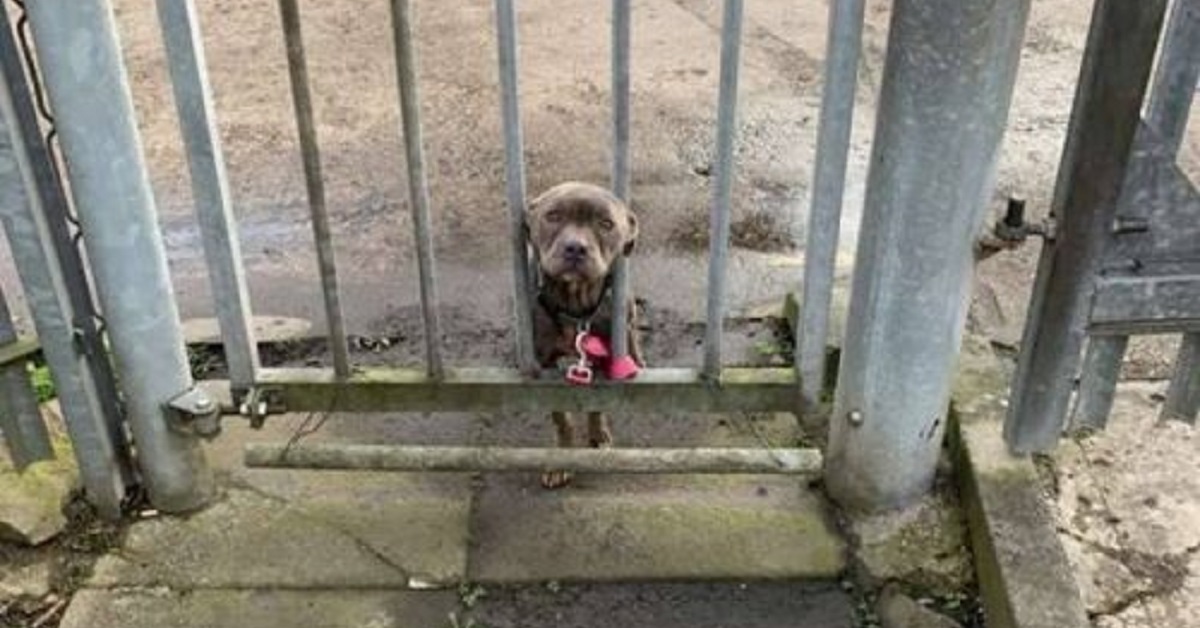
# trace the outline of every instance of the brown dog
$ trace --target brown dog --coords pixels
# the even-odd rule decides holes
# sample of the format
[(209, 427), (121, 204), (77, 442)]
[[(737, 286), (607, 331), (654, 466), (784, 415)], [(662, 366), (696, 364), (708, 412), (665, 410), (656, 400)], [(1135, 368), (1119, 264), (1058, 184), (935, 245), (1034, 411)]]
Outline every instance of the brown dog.
[[(607, 190), (590, 184), (569, 182), (554, 187), (532, 201), (526, 211), (527, 236), (537, 259), (537, 300), (533, 308), (534, 340), (538, 363), (544, 368), (554, 368), (561, 358), (576, 359), (575, 337), (582, 330), (610, 337), (613, 316), (611, 268), (618, 256), (632, 254), (638, 233), (637, 219), (625, 204)], [(593, 447), (607, 447), (613, 442), (607, 420), (600, 412), (588, 412), (588, 444)], [(557, 442), (560, 447), (574, 447), (574, 425), (566, 412), (552, 412), (551, 417), (557, 430)], [(642, 360), (636, 332), (635, 309), (630, 295), (626, 309), (629, 355), (641, 366)], [(560, 471), (543, 474), (542, 483), (546, 488), (558, 488), (570, 482), (570, 473)]]

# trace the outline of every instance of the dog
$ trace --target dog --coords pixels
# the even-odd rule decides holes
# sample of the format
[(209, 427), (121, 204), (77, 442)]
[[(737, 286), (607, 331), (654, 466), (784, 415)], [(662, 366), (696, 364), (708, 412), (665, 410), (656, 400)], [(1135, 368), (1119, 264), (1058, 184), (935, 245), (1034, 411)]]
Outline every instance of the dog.
[[(610, 338), (614, 311), (612, 300), (612, 268), (617, 258), (633, 254), (638, 235), (638, 220), (627, 205), (607, 189), (580, 182), (567, 182), (555, 186), (529, 202), (525, 214), (526, 238), (536, 261), (537, 298), (532, 307), (536, 359), (543, 369), (554, 369), (562, 358), (577, 359), (576, 337), (582, 330)], [(610, 447), (613, 441), (607, 418), (600, 412), (588, 412), (587, 417), (587, 443), (594, 448)], [(644, 366), (636, 328), (636, 314), (633, 297), (628, 296), (625, 312), (628, 354), (639, 367)], [(569, 413), (556, 411), (551, 414), (559, 447), (575, 446), (575, 429)], [(566, 486), (571, 480), (570, 472), (554, 471), (543, 474), (540, 482), (547, 490)]]

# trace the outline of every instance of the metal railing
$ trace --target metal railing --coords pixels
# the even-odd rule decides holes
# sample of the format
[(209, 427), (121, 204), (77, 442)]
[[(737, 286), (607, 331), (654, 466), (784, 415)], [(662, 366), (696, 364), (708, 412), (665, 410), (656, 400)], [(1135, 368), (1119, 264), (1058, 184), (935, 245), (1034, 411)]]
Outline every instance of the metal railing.
[[(1107, 423), (1131, 333), (1185, 333), (1161, 416), (1195, 422), (1200, 405), (1200, 253), (1200, 193), (1175, 164), (1200, 76), (1200, 0), (1175, 0), (1167, 20), (1167, 0), (1149, 0), (1137, 3), (1098, 1), (1053, 204), (1059, 235), (1044, 248), (1029, 313), (1005, 434), (1011, 448), (1019, 453), (1052, 450), (1065, 430), (1099, 429)], [(1162, 38), (1156, 73), (1154, 59)], [(1140, 115), (1148, 96), (1145, 119)]]
[[(127, 415), (153, 502), (164, 511), (187, 510), (205, 501), (210, 481), (195, 436), (213, 431), (201, 421), (219, 412), (248, 414), (255, 424), (276, 412), (489, 411), (812, 411), (820, 401), (834, 269), (864, 13), (862, 0), (831, 2), (825, 87), (795, 368), (726, 368), (721, 352), (734, 180), (743, 0), (724, 0), (703, 360), (699, 368), (645, 370), (636, 380), (577, 388), (540, 372), (533, 353), (531, 262), (524, 239), (525, 166), (519, 93), (518, 26), (516, 0), (494, 0), (510, 236), (517, 363), (514, 368), (460, 368), (447, 365), (443, 354), (431, 225), (435, 212), (427, 180), (410, 0), (389, 0), (427, 355), (423, 369), (354, 369), (349, 355), (296, 0), (278, 0), (333, 360), (333, 369), (263, 368), (256, 353), (251, 311), (193, 0), (157, 1), (230, 380), (197, 387), (187, 371), (175, 304), (170, 300), (165, 260), (130, 104), (130, 88), (118, 55), (108, 0), (40, 0), (29, 7), (49, 102), (57, 112), (74, 195), (129, 407)], [(989, 0), (896, 1), (876, 142), (866, 210), (873, 215), (896, 203), (860, 245), (848, 334), (857, 339), (843, 363), (832, 427), (830, 474), (836, 498), (853, 507), (880, 508), (910, 497), (932, 482), (962, 325), (974, 232), (981, 222), (1011, 95), (1029, 0), (998, 4)], [(561, 465), (612, 472), (751, 471), (814, 473), (822, 466), (818, 452), (705, 451), (527, 452), (396, 448), (327, 452), (292, 447), (299, 459), (327, 466), (509, 470)], [(631, 1), (612, 0), (612, 182), (613, 193), (627, 201), (631, 195)], [(613, 268), (616, 312), (628, 301), (628, 268), (622, 259)], [(933, 296), (912, 289), (922, 268), (942, 268)], [(954, 23), (995, 22), (989, 37), (964, 37)], [(974, 63), (967, 84), (932, 66)], [(95, 51), (84, 60), (66, 57), (68, 38)], [(623, 316), (615, 316), (614, 353), (626, 352)], [(917, 250), (922, 256), (911, 268), (883, 262)], [(912, 360), (906, 350), (918, 351), (923, 368), (899, 374), (897, 365)], [(955, 225), (950, 234), (906, 228), (910, 225)], [(952, 161), (941, 156), (951, 145), (969, 147)], [(99, 207), (98, 199), (119, 199), (119, 213)], [(282, 462), (260, 449), (251, 460)], [(906, 456), (891, 455), (886, 448), (898, 442)], [(907, 401), (888, 412), (901, 390)], [(95, 455), (89, 445), (79, 448), (81, 458)], [(919, 377), (932, 384), (905, 389)], [(908, 54), (918, 44), (931, 55)]]

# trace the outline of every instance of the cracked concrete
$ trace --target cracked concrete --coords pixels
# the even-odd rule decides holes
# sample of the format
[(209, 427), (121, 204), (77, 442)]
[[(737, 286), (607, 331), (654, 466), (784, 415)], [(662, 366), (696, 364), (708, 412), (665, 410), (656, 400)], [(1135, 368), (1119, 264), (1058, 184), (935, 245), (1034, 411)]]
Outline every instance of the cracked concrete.
[(1064, 443), (1041, 469), (1046, 478), (1046, 497), (1054, 504), (1060, 537), (1075, 569), (1089, 616), (1096, 628), (1189, 628), (1200, 625), (1200, 453), (1200, 440), (1194, 427), (1175, 422), (1158, 423), (1163, 383), (1130, 382), (1120, 385), (1107, 431)]

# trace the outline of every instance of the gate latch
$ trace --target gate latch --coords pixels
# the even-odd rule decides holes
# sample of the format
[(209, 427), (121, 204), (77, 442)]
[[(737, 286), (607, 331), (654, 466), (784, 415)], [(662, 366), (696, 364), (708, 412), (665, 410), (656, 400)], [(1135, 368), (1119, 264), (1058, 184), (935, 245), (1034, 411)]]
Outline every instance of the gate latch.
[(170, 400), (167, 405), (169, 418), (175, 428), (202, 438), (211, 439), (219, 435), (221, 430), (220, 419), (220, 406), (207, 392), (200, 388), (194, 386), (183, 393)]
[(1025, 214), (1026, 200), (1016, 197), (1010, 197), (1004, 217), (995, 224), (990, 234), (981, 238), (977, 243), (977, 257), (982, 260), (1003, 250), (1014, 249), (1021, 245), (1031, 236), (1041, 237), (1047, 242), (1053, 242), (1057, 234), (1057, 225), (1052, 215), (1043, 221), (1034, 223), (1027, 222)]

